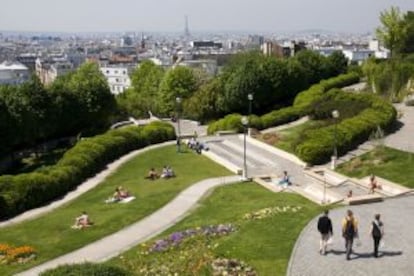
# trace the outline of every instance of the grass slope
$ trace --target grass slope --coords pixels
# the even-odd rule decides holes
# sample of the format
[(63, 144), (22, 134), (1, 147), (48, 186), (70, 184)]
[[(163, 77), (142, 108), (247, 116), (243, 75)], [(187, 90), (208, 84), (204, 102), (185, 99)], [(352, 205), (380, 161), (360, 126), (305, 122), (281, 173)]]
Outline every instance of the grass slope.
[(353, 177), (361, 178), (371, 174), (373, 174), (410, 188), (414, 188), (414, 170), (409, 169), (414, 167), (414, 154), (382, 146), (379, 146), (374, 150), (359, 157), (357, 157), (347, 162), (340, 165), (337, 170), (341, 173)]
[[(74, 250), (103, 237), (139, 220), (152, 213), (170, 201), (182, 190), (195, 183), (206, 178), (221, 176), (230, 174), (227, 170), (211, 161), (205, 157), (188, 152), (177, 154), (175, 146), (168, 146), (146, 152), (129, 161), (97, 187), (64, 206), (39, 218), (16, 225), (0, 229), (0, 243), (9, 243), (17, 246), (26, 245), (34, 246), (38, 253), (36, 261), (21, 265), (0, 265), (0, 275), (9, 275), (28, 268)], [(113, 194), (115, 187), (121, 185), (138, 198), (127, 204), (105, 204), (104, 200)], [(143, 179), (150, 167), (155, 167), (159, 172), (164, 165), (171, 165), (178, 177), (166, 180), (160, 179), (154, 181)], [(87, 230), (74, 230), (69, 227), (74, 223), (74, 218), (84, 210), (88, 212), (95, 225)]]
[[(217, 188), (210, 196), (202, 201), (199, 208), (191, 215), (158, 237), (163, 237), (176, 231), (189, 229), (207, 225), (214, 225), (222, 223), (235, 223), (238, 229), (235, 233), (217, 239), (218, 246), (213, 248), (213, 254), (218, 257), (237, 258), (247, 263), (256, 269), (259, 275), (285, 275), (289, 259), (296, 240), (304, 226), (321, 211), (321, 207), (295, 194), (285, 193), (273, 193), (254, 183), (241, 183)], [(301, 210), (296, 213), (281, 213), (259, 220), (246, 220), (242, 217), (247, 213), (257, 211), (264, 208), (279, 206), (288, 206), (302, 206)], [(108, 262), (135, 271), (139, 271), (139, 261), (144, 257), (139, 253), (140, 245), (120, 256)], [(164, 253), (152, 253), (144, 258), (148, 258), (148, 262), (155, 263), (151, 258), (162, 258), (156, 262), (162, 263), (173, 258), (165, 254), (177, 254), (177, 258), (183, 257), (172, 250)], [(189, 256), (189, 263), (193, 256)], [(152, 257), (152, 254), (160, 254)]]

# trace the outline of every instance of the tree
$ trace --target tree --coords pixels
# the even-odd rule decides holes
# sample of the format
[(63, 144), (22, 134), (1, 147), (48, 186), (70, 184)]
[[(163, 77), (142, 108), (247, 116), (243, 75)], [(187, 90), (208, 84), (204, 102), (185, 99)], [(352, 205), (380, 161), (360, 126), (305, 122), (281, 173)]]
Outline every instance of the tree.
[(347, 70), (348, 64), (348, 60), (342, 52), (343, 51), (334, 51), (329, 57), (328, 55), (327, 61), (328, 71), (329, 71), (331, 75), (337, 75), (345, 73)]
[(179, 66), (169, 70), (165, 75), (160, 85), (159, 98), (160, 112), (164, 115), (168, 115), (175, 110), (176, 98), (179, 97), (184, 100), (190, 98), (197, 89), (197, 81), (194, 75), (192, 70), (186, 67)]
[(382, 25), (376, 29), (376, 34), (378, 39), (382, 42), (385, 47), (389, 49), (391, 53), (391, 58), (395, 55), (400, 53), (406, 36), (406, 27), (404, 22), (403, 17), (398, 7), (391, 6), (390, 10), (386, 10), (380, 13), (380, 21)]
[(316, 52), (309, 50), (303, 50), (298, 53), (294, 58), (300, 63), (306, 74), (305, 75), (306, 82), (309, 84), (313, 84), (318, 82), (323, 79), (335, 75), (330, 73), (327, 65), (326, 58)]
[(80, 128), (83, 130), (97, 130), (108, 126), (110, 116), (115, 112), (116, 108), (115, 98), (111, 93), (105, 77), (100, 71), (97, 65), (93, 63), (85, 63), (77, 69), (70, 77), (68, 84), (64, 86), (64, 89), (71, 94), (77, 99), (79, 106), (76, 110), (80, 113), (74, 115), (79, 117), (80, 121)]
[(406, 54), (414, 53), (414, 11), (409, 11), (405, 14), (404, 18), (405, 32), (406, 30), (405, 37), (402, 47), (402, 52)]
[(160, 84), (165, 74), (163, 68), (155, 64), (151, 61), (148, 60), (141, 63), (139, 67), (131, 74), (132, 88), (119, 96), (118, 103), (121, 103), (121, 106), (125, 107), (127, 112), (135, 116), (146, 116), (148, 111), (155, 113), (159, 112), (157, 96), (160, 88)]
[(217, 100), (222, 90), (221, 82), (217, 77), (209, 82), (203, 85), (195, 92), (193, 96), (183, 103), (185, 112), (183, 116), (204, 122), (209, 119), (216, 118), (222, 114), (223, 114), (221, 108), (218, 104)]

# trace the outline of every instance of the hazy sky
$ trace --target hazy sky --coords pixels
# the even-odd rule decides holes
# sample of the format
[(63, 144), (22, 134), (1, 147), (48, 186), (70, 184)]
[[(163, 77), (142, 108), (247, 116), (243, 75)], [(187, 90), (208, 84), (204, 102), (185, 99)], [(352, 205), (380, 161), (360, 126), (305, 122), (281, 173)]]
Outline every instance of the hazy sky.
[(190, 31), (218, 31), (222, 30), (229, 31), (235, 30), (256, 31), (292, 31), (314, 29), (322, 29), (335, 31), (360, 32), (373, 31), (379, 23), (378, 18), (380, 11), (387, 9), (392, 5), (400, 7), (402, 11), (414, 10), (414, 0), (0, 0), (0, 30), (27, 31), (174, 31), (184, 31), (184, 16), (188, 15)]

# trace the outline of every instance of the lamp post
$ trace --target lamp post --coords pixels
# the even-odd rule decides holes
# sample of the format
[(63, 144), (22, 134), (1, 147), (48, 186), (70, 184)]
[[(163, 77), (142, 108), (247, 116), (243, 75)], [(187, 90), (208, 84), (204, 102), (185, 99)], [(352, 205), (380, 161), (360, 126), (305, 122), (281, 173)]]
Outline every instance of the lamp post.
[(176, 97), (176, 105), (177, 123), (177, 152), (181, 152), (180, 145), (181, 147), (180, 135), (181, 137), (180, 120), (180, 106), (182, 99), (180, 97)]
[(336, 167), (336, 161), (338, 156), (337, 149), (337, 122), (340, 115), (339, 111), (337, 110), (333, 110), (332, 113), (332, 117), (333, 117), (335, 121), (334, 134), (334, 143), (332, 161), (331, 165), (331, 169), (333, 169), (333, 171)]
[[(250, 118), (252, 112), (252, 108), (253, 94), (251, 93), (248, 94), (249, 106), (249, 112), (248, 114)], [(251, 129), (249, 125), (248, 127), (248, 133), (250, 137), (251, 135)]]
[(244, 130), (244, 144), (243, 161), (243, 175), (242, 173), (243, 180), (247, 181), (248, 179), (247, 175), (247, 171), (246, 148), (246, 138), (247, 132), (246, 134), (247, 127), (249, 123), (249, 121), (248, 117), (244, 116), (241, 118), (241, 122), (243, 126)]

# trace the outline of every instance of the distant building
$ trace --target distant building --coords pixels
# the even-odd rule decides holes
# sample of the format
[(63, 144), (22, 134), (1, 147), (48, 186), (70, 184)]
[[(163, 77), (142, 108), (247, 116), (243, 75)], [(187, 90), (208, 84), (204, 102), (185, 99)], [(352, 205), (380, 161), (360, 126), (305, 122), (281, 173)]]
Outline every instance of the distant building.
[(4, 62), (0, 64), (0, 84), (20, 84), (25, 82), (29, 79), (30, 75), (28, 67), (23, 64), (19, 62), (14, 62), (4, 61)]
[(100, 69), (106, 78), (111, 91), (114, 94), (118, 94), (122, 93), (131, 86), (131, 80), (129, 76), (128, 71), (129, 69), (126, 67), (115, 66), (117, 67), (101, 67)]
[(209, 49), (207, 48), (216, 49), (222, 49), (224, 44), (212, 41), (192, 41), (191, 40), (190, 45), (192, 48), (201, 49)]
[(51, 84), (58, 76), (62, 76), (75, 69), (74, 68), (73, 66), (70, 62), (62, 60), (62, 61), (45, 60), (38, 58), (36, 61), (36, 74), (39, 78), (41, 82), (45, 85)]
[(285, 57), (289, 57), (293, 56), (298, 52), (306, 48), (305, 42), (301, 42), (297, 43), (294, 41), (285, 42), (282, 46), (276, 42), (271, 41), (267, 41), (262, 44), (261, 49), (264, 55), (268, 56)]
[(34, 72), (35, 71), (35, 67), (37, 56), (38, 58), (37, 54), (33, 53), (26, 53), (18, 55), (16, 59), (21, 63), (28, 67), (28, 69)]
[(215, 76), (216, 75), (218, 71), (217, 60), (210, 59), (206, 59), (202, 60), (200, 59), (198, 60), (185, 60), (177, 63), (178, 66), (183, 66), (195, 69), (201, 69), (211, 76)]
[(364, 61), (371, 57), (374, 57), (376, 52), (368, 49), (353, 49), (351, 50), (342, 50), (342, 51), (345, 56), (350, 62), (355, 63), (361, 64)]

